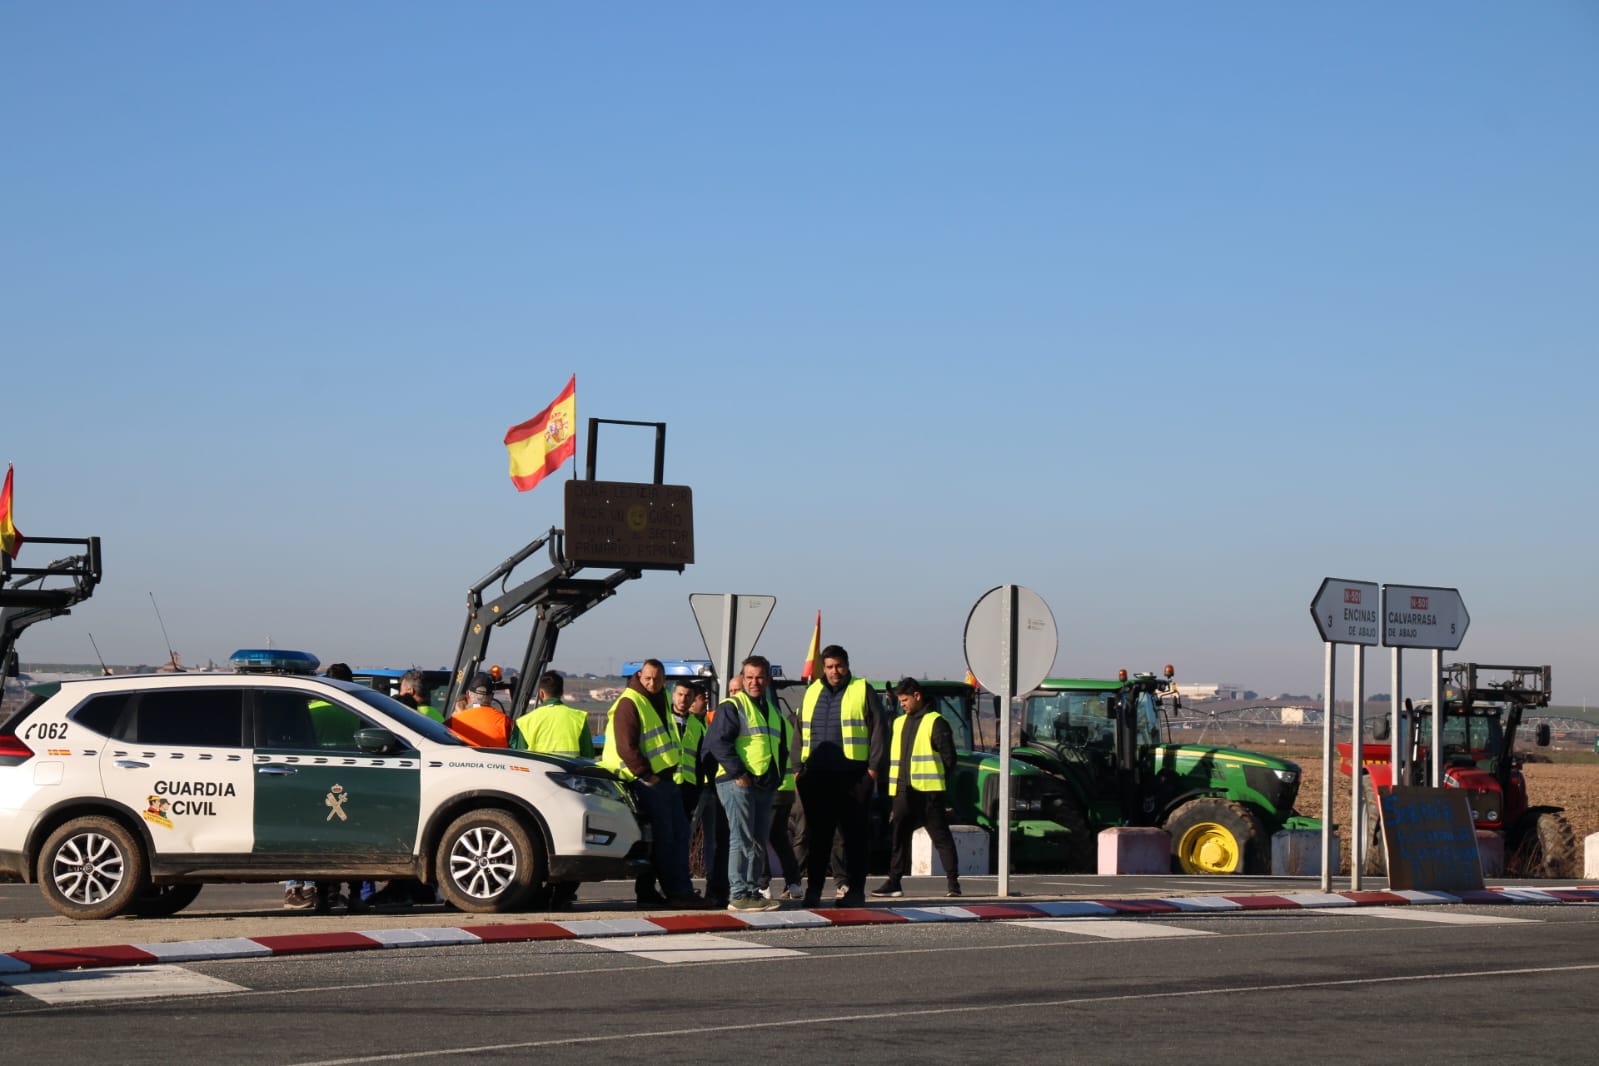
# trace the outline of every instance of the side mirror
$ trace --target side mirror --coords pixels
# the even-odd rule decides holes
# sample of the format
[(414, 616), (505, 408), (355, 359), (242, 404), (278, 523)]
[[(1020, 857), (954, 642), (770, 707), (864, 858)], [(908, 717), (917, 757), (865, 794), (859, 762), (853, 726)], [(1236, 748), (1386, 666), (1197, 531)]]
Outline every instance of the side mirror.
[(363, 753), (376, 755), (391, 754), (405, 749), (397, 737), (390, 730), (383, 728), (374, 727), (357, 730), (353, 736), (358, 750)]
[(1536, 745), (1542, 747), (1546, 747), (1550, 745), (1551, 741), (1551, 726), (1547, 723), (1541, 723), (1536, 727), (1535, 734)]
[(1389, 740), (1392, 734), (1390, 719), (1386, 716), (1378, 718), (1375, 723), (1373, 731), (1374, 740)]

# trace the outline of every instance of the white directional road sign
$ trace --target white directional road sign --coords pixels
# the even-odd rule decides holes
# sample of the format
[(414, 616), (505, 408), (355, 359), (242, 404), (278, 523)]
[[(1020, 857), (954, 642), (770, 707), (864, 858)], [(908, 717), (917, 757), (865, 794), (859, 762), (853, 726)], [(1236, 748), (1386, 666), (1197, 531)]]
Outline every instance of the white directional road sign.
[(1372, 646), (1380, 644), (1382, 632), (1379, 586), (1375, 583), (1325, 578), (1312, 602), (1311, 613), (1324, 642)]
[(1458, 591), (1453, 588), (1388, 585), (1382, 587), (1382, 614), (1384, 622), (1383, 644), (1389, 647), (1458, 650), (1471, 621)]

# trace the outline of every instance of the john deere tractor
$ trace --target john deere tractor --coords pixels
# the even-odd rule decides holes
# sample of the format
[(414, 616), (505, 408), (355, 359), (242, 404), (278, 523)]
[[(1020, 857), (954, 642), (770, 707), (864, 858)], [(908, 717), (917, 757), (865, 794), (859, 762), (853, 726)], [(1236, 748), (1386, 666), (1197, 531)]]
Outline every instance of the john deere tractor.
[[(1064, 823), (1085, 822), (1092, 832), (1115, 826), (1159, 826), (1171, 834), (1173, 871), (1195, 874), (1270, 873), (1272, 834), (1283, 828), (1319, 828), (1319, 821), (1297, 815), (1293, 808), (1302, 777), (1298, 764), (1255, 752), (1211, 745), (1174, 743), (1167, 737), (1161, 702), (1176, 706), (1172, 666), (1161, 676), (1120, 672), (1116, 679), (1048, 679), (1024, 698), (1020, 742), (1012, 756), (1059, 779), (1074, 810), (1056, 815)], [(1093, 870), (1095, 851), (1092, 835), (1073, 848), (1069, 870)]]

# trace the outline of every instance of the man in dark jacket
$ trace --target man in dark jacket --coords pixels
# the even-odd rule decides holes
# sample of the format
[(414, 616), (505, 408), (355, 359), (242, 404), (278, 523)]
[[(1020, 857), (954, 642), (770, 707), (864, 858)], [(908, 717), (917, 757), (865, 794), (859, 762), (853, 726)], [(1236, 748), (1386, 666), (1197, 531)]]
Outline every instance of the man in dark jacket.
[(761, 898), (758, 887), (770, 831), (773, 800), (786, 769), (778, 711), (767, 703), (766, 694), (770, 679), (770, 665), (764, 657), (752, 654), (741, 666), (742, 688), (719, 706), (705, 742), (717, 762), (716, 788), (728, 825), (728, 851), (729, 911), (764, 911), (779, 908), (780, 901)]
[[(651, 825), (653, 872), (640, 875), (635, 884), (637, 903), (642, 907), (666, 905), (693, 908), (703, 904), (690, 879), (688, 858), (689, 828), (676, 780), (681, 751), (681, 741), (664, 694), (665, 676), (662, 662), (649, 658), (629, 681), (625, 692), (611, 707), (606, 732), (606, 749), (599, 762), (628, 783), (637, 804)], [(666, 892), (664, 897), (653, 888), (657, 876)]]
[(887, 880), (871, 894), (882, 897), (902, 897), (902, 879), (910, 867), (910, 846), (915, 829), (924, 825), (943, 865), (947, 880), (947, 896), (960, 897), (958, 857), (945, 816), (945, 799), (957, 762), (952, 730), (943, 716), (925, 702), (918, 681), (906, 676), (895, 688), (902, 715), (893, 725), (890, 747), (889, 789), (892, 797), (891, 826), (893, 849)]
[(843, 906), (860, 906), (864, 901), (869, 839), (870, 801), (886, 760), (884, 717), (878, 698), (864, 679), (851, 677), (848, 652), (836, 644), (822, 649), (823, 676), (807, 687), (800, 715), (797, 789), (806, 820), (807, 858), (805, 907), (819, 906), (835, 831), (842, 830), (847, 869)]

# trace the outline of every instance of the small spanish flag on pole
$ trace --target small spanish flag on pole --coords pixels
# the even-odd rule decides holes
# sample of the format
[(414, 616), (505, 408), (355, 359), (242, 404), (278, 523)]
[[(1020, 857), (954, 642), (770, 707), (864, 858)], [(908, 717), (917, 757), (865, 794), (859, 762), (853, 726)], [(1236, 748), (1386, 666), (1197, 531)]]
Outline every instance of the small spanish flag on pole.
[(820, 652), (820, 635), (821, 613), (818, 609), (815, 626), (804, 665), (801, 672), (801, 679), (806, 682), (820, 679), (822, 667)]
[(26, 540), (17, 528), (14, 522), (13, 501), (13, 469), (9, 463), (8, 468), (0, 494), (0, 551), (9, 556), (15, 557)]
[(503, 440), (509, 454), (510, 477), (519, 491), (530, 491), (547, 475), (557, 470), (563, 461), (576, 456), (575, 373), (557, 398), (533, 418), (509, 429)]

